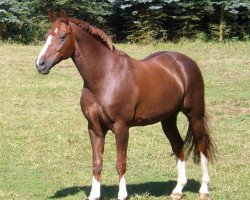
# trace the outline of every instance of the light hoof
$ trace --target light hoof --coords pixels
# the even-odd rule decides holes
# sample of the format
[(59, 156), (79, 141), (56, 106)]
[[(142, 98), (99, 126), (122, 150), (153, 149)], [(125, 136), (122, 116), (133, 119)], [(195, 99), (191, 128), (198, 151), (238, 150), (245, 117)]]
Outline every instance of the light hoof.
[(126, 198), (121, 199), (117, 198), (116, 200), (126, 200)]
[(100, 198), (88, 198), (85, 200), (100, 200)]
[(181, 193), (172, 193), (170, 196), (171, 199), (174, 200), (178, 200), (182, 198), (183, 196), (183, 194)]
[(198, 195), (198, 199), (204, 199), (209, 200), (210, 198), (208, 193), (199, 193)]

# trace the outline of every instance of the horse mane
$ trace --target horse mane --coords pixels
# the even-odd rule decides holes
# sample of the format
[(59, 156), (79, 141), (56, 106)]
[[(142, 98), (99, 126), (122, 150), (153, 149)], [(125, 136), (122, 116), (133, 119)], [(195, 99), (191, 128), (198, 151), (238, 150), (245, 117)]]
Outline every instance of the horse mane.
[(109, 49), (113, 52), (118, 55), (122, 55), (125, 54), (125, 53), (119, 50), (114, 46), (112, 41), (110, 37), (102, 30), (96, 27), (91, 25), (87, 22), (79, 20), (75, 18), (70, 18), (69, 20), (76, 25), (94, 37), (107, 47)]

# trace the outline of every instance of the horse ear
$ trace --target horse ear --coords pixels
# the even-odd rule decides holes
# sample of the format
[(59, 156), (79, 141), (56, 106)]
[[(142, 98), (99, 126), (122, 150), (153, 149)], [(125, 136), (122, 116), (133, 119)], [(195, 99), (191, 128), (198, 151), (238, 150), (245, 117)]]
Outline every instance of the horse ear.
[(49, 17), (52, 24), (56, 19), (56, 16), (54, 12), (51, 10), (49, 12)]
[(61, 9), (61, 13), (60, 11), (61, 16), (66, 24), (68, 25), (69, 23), (69, 21), (67, 13), (66, 14), (65, 10)]

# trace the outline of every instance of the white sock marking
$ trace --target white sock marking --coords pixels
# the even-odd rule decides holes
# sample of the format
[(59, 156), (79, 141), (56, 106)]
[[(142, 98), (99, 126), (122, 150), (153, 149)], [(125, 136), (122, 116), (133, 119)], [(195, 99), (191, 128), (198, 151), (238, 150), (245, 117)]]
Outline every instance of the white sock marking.
[(44, 55), (51, 43), (53, 38), (51, 35), (49, 35), (44, 46), (40, 52), (38, 58), (36, 62), (37, 65), (39, 65), (40, 60), (43, 55)]
[(209, 193), (208, 188), (208, 184), (210, 180), (210, 178), (208, 174), (208, 162), (206, 157), (201, 151), (200, 155), (201, 159), (202, 175), (202, 183), (199, 191), (200, 193), (204, 193), (208, 194)]
[(173, 193), (177, 193), (182, 194), (182, 190), (185, 185), (186, 185), (187, 181), (185, 169), (185, 161), (182, 161), (176, 157), (177, 161), (177, 165), (178, 177), (177, 184), (173, 191), (171, 192)]
[(93, 177), (92, 181), (92, 185), (90, 194), (88, 198), (89, 200), (94, 199), (96, 199), (100, 198), (101, 191), (100, 190), (100, 182), (98, 181)]
[(126, 183), (124, 175), (120, 180), (119, 186), (118, 199), (121, 200), (126, 199), (126, 198), (128, 194), (127, 195)]

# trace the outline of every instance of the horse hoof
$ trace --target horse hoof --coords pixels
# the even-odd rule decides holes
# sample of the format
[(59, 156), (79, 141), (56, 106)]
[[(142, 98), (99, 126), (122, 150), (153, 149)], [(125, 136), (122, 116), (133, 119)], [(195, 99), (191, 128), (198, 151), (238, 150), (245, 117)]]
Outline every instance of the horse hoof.
[(198, 195), (198, 199), (205, 199), (209, 200), (210, 198), (208, 193), (199, 193)]
[(100, 198), (90, 198), (92, 199), (88, 198), (85, 200), (100, 200)]
[(181, 193), (172, 193), (170, 196), (171, 199), (174, 200), (178, 200), (182, 198), (183, 196), (183, 194)]

